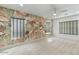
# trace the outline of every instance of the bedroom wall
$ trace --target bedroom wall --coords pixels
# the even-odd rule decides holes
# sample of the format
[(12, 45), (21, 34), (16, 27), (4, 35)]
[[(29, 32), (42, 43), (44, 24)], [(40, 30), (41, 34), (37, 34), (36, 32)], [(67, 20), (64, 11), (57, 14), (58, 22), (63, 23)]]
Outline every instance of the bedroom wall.
[[(7, 42), (9, 42), (10, 39), (11, 41), (11, 37), (10, 36), (11, 34), (10, 29), (11, 29), (10, 25), (11, 27), (10, 23), (11, 17), (20, 18), (22, 18), (26, 20), (27, 22), (27, 20), (30, 21), (34, 20), (36, 22), (35, 24), (36, 26), (36, 23), (39, 23), (39, 25), (42, 25), (43, 27), (45, 19), (43, 17), (31, 14), (24, 12), (19, 11), (17, 10), (9, 9), (4, 7), (0, 7), (0, 22), (1, 22), (6, 26), (5, 33), (8, 34), (10, 34), (3, 39), (5, 39), (6, 37), (5, 43), (7, 39), (8, 41)], [(31, 30), (29, 31), (32, 31), (32, 28), (36, 27), (35, 26), (29, 29)], [(30, 24), (31, 26), (31, 23), (27, 23), (26, 25)], [(7, 22), (7, 26), (6, 24)], [(9, 38), (6, 38), (7, 37)], [(1, 39), (2, 39), (2, 38), (1, 37)]]

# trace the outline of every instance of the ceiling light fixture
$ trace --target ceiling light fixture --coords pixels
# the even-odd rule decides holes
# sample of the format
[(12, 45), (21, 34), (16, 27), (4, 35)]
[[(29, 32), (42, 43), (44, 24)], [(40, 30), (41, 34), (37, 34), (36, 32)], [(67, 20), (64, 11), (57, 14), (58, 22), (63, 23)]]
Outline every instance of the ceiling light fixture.
[(54, 8), (54, 12), (53, 15), (56, 16), (57, 15), (56, 12), (56, 8)]
[(20, 5), (21, 6), (23, 6), (22, 2)]
[(56, 13), (52, 14), (55, 16), (56, 16)]

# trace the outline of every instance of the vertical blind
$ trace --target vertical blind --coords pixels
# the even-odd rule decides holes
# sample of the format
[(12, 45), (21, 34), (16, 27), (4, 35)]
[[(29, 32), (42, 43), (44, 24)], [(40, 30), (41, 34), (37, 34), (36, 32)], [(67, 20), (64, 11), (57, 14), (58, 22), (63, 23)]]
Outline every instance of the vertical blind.
[(25, 24), (24, 19), (20, 18), (13, 18), (12, 16), (11, 21), (11, 37), (12, 39), (17, 38), (23, 37), (25, 32), (24, 25), (25, 27)]
[(75, 21), (69, 21), (59, 22), (59, 33), (61, 34), (65, 34), (74, 35), (78, 35), (78, 20), (73, 20)]

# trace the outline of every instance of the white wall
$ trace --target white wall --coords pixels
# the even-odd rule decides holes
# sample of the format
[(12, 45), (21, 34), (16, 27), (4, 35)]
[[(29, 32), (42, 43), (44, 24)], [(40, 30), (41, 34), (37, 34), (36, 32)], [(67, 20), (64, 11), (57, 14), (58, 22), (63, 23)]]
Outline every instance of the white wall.
[[(68, 21), (77, 20), (79, 20), (79, 15), (76, 15), (72, 16), (66, 17), (55, 19), (53, 21), (53, 35), (58, 37), (71, 39), (75, 39), (79, 40), (79, 35), (73, 35), (63, 34), (59, 34), (59, 22)], [(79, 28), (77, 29), (79, 30)], [(79, 31), (77, 32), (79, 33)], [(78, 25), (79, 27), (79, 24)], [(78, 21), (78, 22), (79, 22), (79, 21)]]

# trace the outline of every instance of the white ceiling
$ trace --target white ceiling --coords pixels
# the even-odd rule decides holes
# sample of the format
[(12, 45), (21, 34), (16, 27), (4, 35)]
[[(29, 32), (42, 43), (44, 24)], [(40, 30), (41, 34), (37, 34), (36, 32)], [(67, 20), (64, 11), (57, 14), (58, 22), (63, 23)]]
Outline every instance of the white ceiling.
[(8, 5), (4, 4), (1, 4), (0, 6), (1, 6), (13, 9), (24, 11), (28, 13), (35, 14), (35, 15), (42, 16), (46, 18), (51, 19), (53, 15), (54, 11), (55, 13), (55, 8), (56, 10), (57, 16), (61, 16), (71, 14), (69, 13), (74, 13), (79, 12), (79, 4), (25, 4), (22, 6), (21, 6), (18, 4), (6, 4)]

